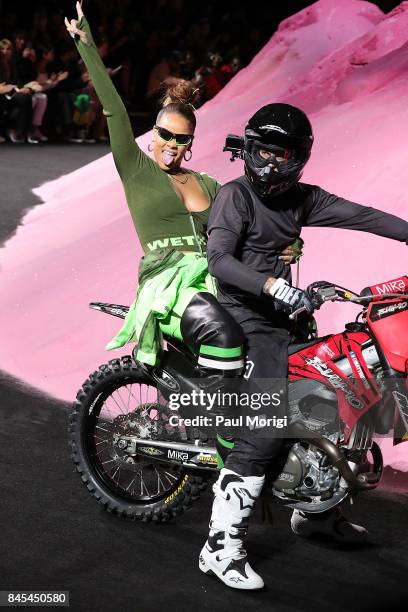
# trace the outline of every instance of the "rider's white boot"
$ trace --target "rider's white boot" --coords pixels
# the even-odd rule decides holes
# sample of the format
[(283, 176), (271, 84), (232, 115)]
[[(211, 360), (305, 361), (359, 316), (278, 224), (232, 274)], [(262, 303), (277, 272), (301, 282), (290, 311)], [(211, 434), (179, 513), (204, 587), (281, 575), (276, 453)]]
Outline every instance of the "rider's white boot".
[(297, 535), (308, 538), (317, 535), (328, 535), (338, 542), (348, 544), (361, 544), (367, 541), (368, 533), (364, 527), (349, 522), (340, 509), (341, 508), (337, 508), (322, 515), (305, 513), (294, 509), (291, 520), (291, 527), (293, 532)]
[(246, 552), (243, 546), (243, 540), (247, 533), (249, 518), (252, 514), (255, 503), (261, 492), (266, 477), (243, 477), (228, 469), (223, 468), (213, 488), (215, 495), (210, 523), (210, 531), (209, 536), (200, 554), (199, 561), (199, 567), (206, 574), (215, 574), (223, 583), (232, 588), (241, 589), (261, 589), (264, 585), (263, 579), (249, 566)]

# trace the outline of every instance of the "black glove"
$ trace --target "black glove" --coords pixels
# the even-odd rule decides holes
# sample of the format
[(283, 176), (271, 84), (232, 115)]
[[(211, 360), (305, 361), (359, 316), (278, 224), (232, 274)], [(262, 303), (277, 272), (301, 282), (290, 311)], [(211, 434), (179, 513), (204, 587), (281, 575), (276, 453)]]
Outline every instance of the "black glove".
[(292, 286), (288, 282), (282, 278), (278, 278), (268, 292), (274, 299), (277, 303), (281, 305), (284, 310), (291, 313), (303, 307), (304, 307), (310, 315), (321, 304), (314, 304), (314, 301), (302, 290)]

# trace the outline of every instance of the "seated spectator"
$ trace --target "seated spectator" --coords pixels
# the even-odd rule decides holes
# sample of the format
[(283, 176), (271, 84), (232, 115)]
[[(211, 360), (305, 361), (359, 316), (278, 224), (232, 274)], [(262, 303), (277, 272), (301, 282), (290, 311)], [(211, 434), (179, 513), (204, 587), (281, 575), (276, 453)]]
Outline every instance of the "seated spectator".
[(89, 75), (82, 72), (77, 60), (76, 50), (69, 40), (64, 40), (56, 47), (54, 60), (47, 65), (47, 70), (52, 74), (63, 74), (67, 73), (65, 78), (60, 80), (53, 88), (48, 91), (48, 97), (49, 101), (46, 120), (50, 133), (58, 139), (70, 142), (78, 142), (82, 140), (77, 133), (79, 131), (73, 120), (74, 110), (74, 104), (76, 96), (81, 93), (89, 81)]
[(13, 43), (8, 39), (2, 39), (0, 42), (0, 83), (4, 83), (5, 86), (11, 85), (14, 87), (4, 94), (3, 105), (5, 105), (8, 121), (7, 135), (12, 143), (21, 143), (25, 141), (25, 137), (28, 136), (28, 142), (33, 142), (29, 135), (32, 118), (32, 99), (31, 101), (32, 90), (27, 87), (24, 87), (17, 70), (17, 67), (13, 50)]
[(170, 78), (180, 78), (181, 64), (182, 57), (180, 51), (172, 51), (164, 56), (152, 69), (148, 79), (146, 95), (146, 101), (152, 114), (155, 117), (157, 113), (158, 105), (161, 94), (163, 82)]
[(26, 32), (23, 30), (17, 30), (14, 34), (13, 41), (14, 49), (17, 63), (22, 56), (23, 52), (31, 43), (28, 43)]
[[(55, 60), (54, 48), (43, 45), (37, 48), (37, 60), (36, 71), (37, 73), (36, 80), (41, 87), (41, 91), (47, 98), (47, 104), (50, 90), (54, 89), (57, 85), (68, 77), (68, 71), (61, 71), (57, 73), (49, 71), (49, 67)], [(42, 142), (49, 140), (42, 132), (42, 123), (44, 115), (35, 118), (35, 112), (34, 110), (33, 125), (33, 137)], [(44, 108), (45, 113), (46, 108)]]
[[(31, 126), (29, 131), (28, 142), (44, 142), (48, 140), (41, 131), (44, 115), (47, 107), (48, 99), (43, 87), (38, 80), (37, 55), (35, 49), (32, 48), (31, 43), (27, 43), (21, 35), (16, 38), (20, 47), (19, 54), (20, 54), (17, 65), (20, 78), (26, 87), (31, 90), (32, 94), (31, 98), (33, 110)], [(28, 45), (21, 49), (22, 43)]]
[[(243, 3), (219, 2), (212, 0), (203, 4), (181, 0), (151, 0), (147, 3), (135, 3), (130, 0), (118, 0), (114, 4), (100, 0), (87, 0), (95, 25), (95, 39), (103, 62), (118, 74), (113, 78), (130, 113), (136, 132), (140, 133), (148, 127), (150, 115), (156, 115), (159, 92), (163, 81), (172, 76), (194, 81), (196, 75), (200, 82), (201, 102), (212, 99), (242, 66), (249, 62), (270, 34), (267, 24), (278, 9), (271, 2), (250, 25)], [(0, 109), (3, 133), (13, 142), (45, 142), (46, 137), (78, 142), (84, 140), (88, 142), (106, 138), (106, 121), (92, 87), (81, 73), (67, 36), (63, 20), (64, 4), (55, 0), (46, 0), (36, 3), (4, 2), (0, 2), (0, 37), (12, 43), (12, 59), (1, 60), (1, 80)], [(9, 92), (9, 85), (15, 85)], [(222, 61), (220, 55), (227, 59)]]
[(233, 54), (228, 61), (222, 65), (220, 69), (224, 76), (225, 84), (234, 77), (236, 73), (240, 70), (241, 66), (241, 62), (239, 57)]
[(195, 59), (193, 52), (189, 50), (185, 53), (183, 58), (181, 62), (180, 73), (180, 77), (186, 80), (191, 81), (195, 79), (195, 68), (196, 64)]
[(226, 73), (221, 70), (222, 56), (217, 52), (208, 52), (206, 58), (204, 65), (196, 71), (196, 79), (200, 86), (201, 93), (204, 100), (210, 100), (223, 88), (227, 81)]
[(13, 91), (14, 87), (12, 84), (7, 84), (3, 82), (0, 82), (0, 144), (6, 142), (6, 138), (2, 135), (6, 132), (7, 110), (7, 101), (6, 94), (10, 94)]

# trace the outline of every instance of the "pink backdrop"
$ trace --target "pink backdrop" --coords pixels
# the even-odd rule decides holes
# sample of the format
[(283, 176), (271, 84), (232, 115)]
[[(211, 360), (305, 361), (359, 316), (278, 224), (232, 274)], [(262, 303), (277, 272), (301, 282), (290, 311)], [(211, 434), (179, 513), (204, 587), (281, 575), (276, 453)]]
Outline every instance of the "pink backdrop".
[[(315, 148), (303, 179), (358, 202), (371, 204), (407, 219), (406, 193), (408, 189), (408, 175), (406, 168), (408, 133), (408, 1), (386, 16), (373, 4), (358, 0), (322, 0), (282, 22), (280, 28), (247, 68), (243, 69), (214, 99), (199, 110), (197, 135), (191, 167), (207, 172), (225, 182), (242, 173), (242, 162), (231, 164), (222, 149), (226, 133), (241, 133), (247, 120), (258, 107), (274, 101), (283, 101), (298, 105), (310, 115), (315, 131)], [(88, 373), (101, 363), (125, 351), (104, 352), (104, 346), (118, 328), (118, 320), (88, 310), (88, 303), (92, 300), (129, 303), (135, 293), (137, 264), (141, 251), (110, 154), (76, 171), (41, 186), (34, 192), (45, 202), (26, 215), (22, 226), (1, 252), (0, 368), (42, 390), (65, 400), (71, 400)], [(301, 272), (301, 286), (318, 279), (332, 280), (356, 290), (407, 273), (407, 248), (400, 243), (356, 232), (312, 229), (305, 229), (306, 251)], [(330, 305), (318, 314), (321, 333), (341, 330), (344, 323), (355, 316), (355, 307)], [(402, 445), (387, 455), (388, 462), (408, 469), (408, 445)], [(151, 134), (146, 134), (137, 140), (145, 151)]]

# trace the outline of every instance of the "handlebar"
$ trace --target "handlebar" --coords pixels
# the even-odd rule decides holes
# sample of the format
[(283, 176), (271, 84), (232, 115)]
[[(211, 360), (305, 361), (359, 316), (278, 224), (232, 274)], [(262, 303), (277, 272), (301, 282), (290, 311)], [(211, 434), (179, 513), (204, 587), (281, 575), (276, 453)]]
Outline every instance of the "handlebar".
[[(329, 301), (335, 301), (348, 302), (365, 305), (375, 301), (377, 302), (386, 299), (401, 299), (408, 298), (408, 293), (391, 293), (376, 295), (361, 296), (346, 288), (324, 281), (318, 281), (308, 286), (306, 292), (310, 295), (317, 295), (322, 303)], [(294, 320), (303, 312), (308, 311), (307, 306), (302, 306), (289, 315), (289, 319)], [(316, 309), (320, 308), (321, 303)]]

